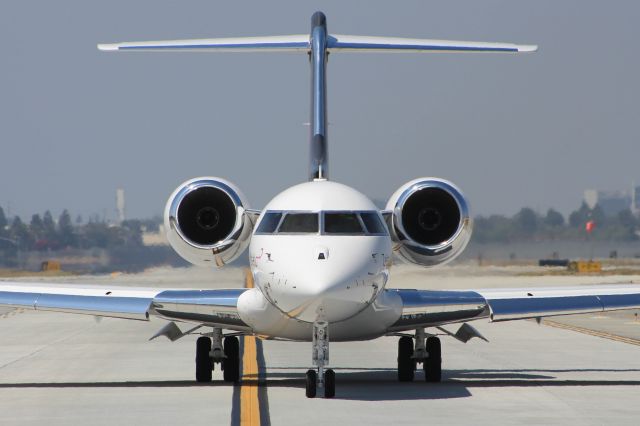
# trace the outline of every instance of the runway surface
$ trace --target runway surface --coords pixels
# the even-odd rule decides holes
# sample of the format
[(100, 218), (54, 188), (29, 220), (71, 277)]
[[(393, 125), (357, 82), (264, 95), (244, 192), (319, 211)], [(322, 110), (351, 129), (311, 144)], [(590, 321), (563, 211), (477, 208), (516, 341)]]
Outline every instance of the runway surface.
[[(243, 382), (233, 387), (223, 383), (219, 369), (214, 372), (214, 383), (200, 386), (194, 382), (195, 335), (173, 342), (163, 339), (147, 341), (165, 321), (139, 322), (62, 314), (4, 309), (0, 313), (0, 425), (134, 424), (138, 425), (303, 424), (554, 424), (637, 424), (640, 417), (640, 349), (633, 312), (558, 318), (554, 327), (529, 321), (494, 324), (482, 321), (472, 323), (490, 340), (490, 344), (476, 339), (465, 344), (443, 337), (443, 383), (425, 383), (420, 372), (413, 383), (398, 383), (395, 370), (397, 338), (389, 337), (367, 342), (331, 343), (331, 364), (337, 373), (336, 399), (307, 399), (304, 395), (304, 373), (311, 364), (310, 344), (244, 339)], [(234, 270), (212, 273), (195, 269), (181, 270), (160, 270), (136, 276), (79, 277), (63, 281), (94, 282), (123, 282), (134, 285), (173, 287), (225, 287), (242, 285), (242, 271)], [(410, 269), (400, 270), (391, 286), (450, 288), (520, 285), (523, 278), (510, 271), (467, 271), (462, 268), (452, 268), (430, 275)], [(525, 277), (538, 285), (570, 285), (551, 277)], [(616, 282), (635, 280), (639, 277), (600, 277), (601, 281)], [(598, 329), (602, 336), (584, 333)], [(558, 324), (568, 324), (572, 329), (559, 328)], [(615, 340), (615, 336), (626, 337), (628, 341)]]

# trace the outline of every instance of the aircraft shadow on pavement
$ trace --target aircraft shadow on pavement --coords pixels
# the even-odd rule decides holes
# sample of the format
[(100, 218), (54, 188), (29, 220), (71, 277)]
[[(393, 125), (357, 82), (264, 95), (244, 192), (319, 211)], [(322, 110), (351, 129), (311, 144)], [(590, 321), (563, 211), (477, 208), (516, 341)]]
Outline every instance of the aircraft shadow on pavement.
[[(471, 396), (470, 388), (530, 387), (615, 386), (640, 386), (640, 380), (608, 379), (586, 379), (579, 378), (565, 379), (556, 375), (564, 373), (615, 373), (640, 372), (640, 369), (498, 369), (443, 370), (442, 383), (428, 383), (424, 381), (424, 374), (418, 369), (414, 381), (409, 383), (398, 383), (396, 368), (365, 368), (359, 369), (335, 368), (337, 385), (336, 399), (372, 401), (395, 400), (418, 400), (463, 398)], [(74, 382), (52, 382), (0, 383), (0, 389), (24, 388), (173, 388), (230, 386), (222, 380), (204, 384), (189, 380), (145, 380), (141, 381)], [(303, 367), (289, 367), (287, 368), (269, 368), (266, 381), (259, 384), (268, 388), (295, 388), (304, 389), (305, 385)], [(252, 382), (257, 379), (248, 379), (245, 383)]]
[[(640, 386), (640, 380), (562, 378), (557, 377), (557, 373), (613, 373), (640, 372), (640, 369), (575, 369), (543, 370), (537, 369), (471, 370), (443, 370), (442, 383), (426, 383), (423, 374), (419, 369), (416, 373), (414, 382), (403, 383), (397, 382), (397, 373), (395, 369), (344, 369), (336, 368), (336, 399), (361, 400), (404, 400), (465, 398), (472, 396), (468, 388), (531, 387), (547, 386), (554, 387), (591, 386)], [(304, 379), (298, 368), (274, 368), (269, 370), (266, 383), (268, 388), (287, 387), (295, 387), (303, 389), (305, 385)], [(298, 372), (288, 371), (294, 369)]]
[(139, 388), (147, 387), (152, 388), (170, 388), (212, 386), (228, 386), (223, 381), (207, 383), (198, 383), (193, 380), (174, 380), (170, 381), (156, 380), (149, 380), (147, 381), (120, 381), (98, 382), (53, 382), (49, 383), (41, 382), (1, 383), (0, 384), (0, 389), (13, 388)]

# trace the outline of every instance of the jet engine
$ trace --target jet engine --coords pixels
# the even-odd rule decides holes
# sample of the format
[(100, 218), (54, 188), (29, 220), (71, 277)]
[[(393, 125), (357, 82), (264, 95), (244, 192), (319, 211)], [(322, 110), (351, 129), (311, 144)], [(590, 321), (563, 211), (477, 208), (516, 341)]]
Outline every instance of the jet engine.
[(406, 260), (425, 266), (433, 266), (445, 263), (455, 258), (466, 246), (471, 236), (472, 228), (468, 204), (460, 190), (453, 184), (445, 180), (436, 178), (420, 178), (404, 184), (389, 199), (385, 210), (392, 212), (387, 219), (392, 238), (396, 244), (395, 250)]
[(236, 186), (226, 180), (214, 177), (202, 177), (186, 181), (176, 189), (170, 197), (165, 208), (164, 221), (167, 237), (173, 249), (183, 258), (194, 265), (212, 266), (221, 267), (235, 259), (245, 250), (249, 242), (253, 226), (253, 219), (247, 211), (248, 204), (244, 196)]

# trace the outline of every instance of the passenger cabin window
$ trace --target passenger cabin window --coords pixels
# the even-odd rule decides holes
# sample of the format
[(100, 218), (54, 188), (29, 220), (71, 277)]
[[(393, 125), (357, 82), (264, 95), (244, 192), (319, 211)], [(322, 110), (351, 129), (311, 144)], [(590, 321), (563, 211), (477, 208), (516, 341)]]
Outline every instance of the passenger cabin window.
[(386, 235), (387, 233), (385, 225), (382, 222), (378, 214), (374, 212), (361, 212), (360, 215), (364, 224), (367, 229), (367, 232), (371, 234), (379, 234)]
[(280, 221), (282, 217), (282, 213), (267, 212), (262, 219), (255, 233), (266, 233), (270, 234), (275, 232)]
[(319, 222), (317, 213), (288, 213), (284, 218), (278, 230), (278, 233), (317, 233), (319, 230)]
[(356, 213), (325, 213), (324, 218), (324, 234), (337, 234), (360, 235), (364, 235), (364, 231)]

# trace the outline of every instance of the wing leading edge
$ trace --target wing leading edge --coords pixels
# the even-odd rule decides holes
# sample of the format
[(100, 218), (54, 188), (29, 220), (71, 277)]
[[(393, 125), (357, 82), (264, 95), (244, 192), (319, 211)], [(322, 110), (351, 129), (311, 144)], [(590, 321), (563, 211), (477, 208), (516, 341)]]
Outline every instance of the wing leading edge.
[(135, 320), (149, 320), (150, 316), (203, 325), (215, 326), (240, 331), (248, 331), (249, 327), (240, 319), (237, 310), (237, 300), (246, 289), (184, 290), (172, 290), (118, 287), (106, 287), (44, 283), (36, 285), (17, 282), (1, 282), (0, 287), (0, 306), (119, 318)]
[(606, 311), (630, 309), (640, 309), (640, 285), (601, 285), (594, 286), (504, 289), (490, 289), (470, 291), (465, 290), (455, 291), (389, 289), (388, 291), (400, 297), (402, 304), (402, 313), (398, 321), (389, 328), (389, 332), (397, 332), (422, 327), (427, 327), (462, 322), (484, 318), (488, 318), (493, 322)]

